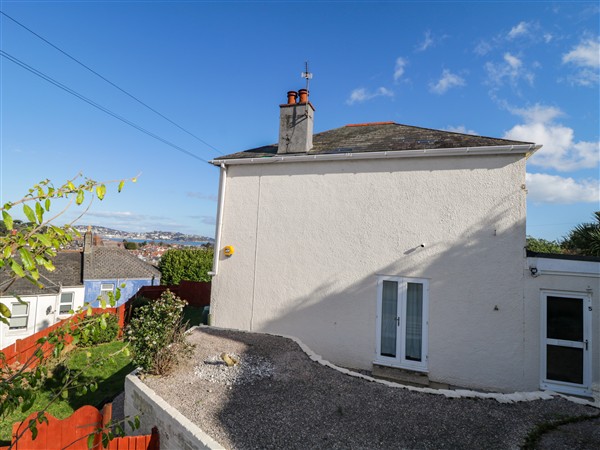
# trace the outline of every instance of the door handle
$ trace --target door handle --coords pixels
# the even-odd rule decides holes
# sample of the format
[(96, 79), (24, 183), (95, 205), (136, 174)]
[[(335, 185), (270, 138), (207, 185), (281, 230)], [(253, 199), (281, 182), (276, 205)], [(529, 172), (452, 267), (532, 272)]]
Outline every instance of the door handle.
[[(400, 326), (400, 317), (396, 317), (395, 320), (397, 324), (397, 326)], [(587, 342), (586, 340), (586, 344), (587, 346)]]
[(588, 339), (586, 339), (585, 342), (585, 349), (587, 352), (588, 348)]

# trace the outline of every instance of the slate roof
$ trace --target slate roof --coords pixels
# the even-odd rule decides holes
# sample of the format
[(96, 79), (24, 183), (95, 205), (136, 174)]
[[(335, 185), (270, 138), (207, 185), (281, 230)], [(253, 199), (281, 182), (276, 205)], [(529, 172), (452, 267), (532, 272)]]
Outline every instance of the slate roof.
[(104, 279), (149, 279), (153, 277), (160, 278), (160, 271), (153, 266), (141, 260), (125, 249), (112, 247), (92, 246), (90, 252), (84, 252), (84, 279), (91, 279), (95, 280)]
[[(54, 294), (59, 292), (59, 286), (68, 287), (74, 287), (83, 286), (82, 271), (82, 253), (78, 251), (66, 252), (59, 252), (53, 260), (56, 270), (50, 272), (43, 268), (39, 268), (40, 276), (40, 282), (45, 286), (41, 289), (25, 279), (17, 279), (10, 287), (4, 295), (8, 295), (12, 292), (22, 296), (29, 295), (33, 295)], [(0, 291), (4, 289), (9, 280), (6, 271), (0, 271)]]
[(309, 152), (290, 154), (277, 154), (278, 144), (269, 145), (215, 158), (214, 161), (233, 159), (270, 157), (275, 156), (292, 158), (298, 155), (305, 155), (395, 151), (429, 149), (450, 149), (470, 147), (502, 146), (511, 145), (526, 145), (532, 143), (458, 133), (399, 124), (392, 122), (380, 122), (375, 123), (348, 125), (313, 135), (313, 147)]

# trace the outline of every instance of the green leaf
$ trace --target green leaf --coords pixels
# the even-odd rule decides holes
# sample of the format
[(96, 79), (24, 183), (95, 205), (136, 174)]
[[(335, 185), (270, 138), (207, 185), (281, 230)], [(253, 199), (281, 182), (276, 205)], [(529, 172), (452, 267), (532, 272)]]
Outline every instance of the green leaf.
[(87, 445), (88, 449), (92, 449), (94, 447), (95, 433), (93, 433), (89, 435), (87, 441)]
[(103, 200), (104, 197), (106, 192), (106, 186), (103, 184), (96, 187), (96, 194), (99, 200)]
[(36, 202), (35, 205), (35, 210), (37, 219), (39, 223), (42, 223), (43, 222), (43, 218), (44, 210), (40, 202)]
[(12, 253), (11, 247), (7, 245), (3, 250), (3, 255), (4, 259), (9, 259)]
[(76, 190), (75, 185), (71, 182), (73, 181), (69, 181), (67, 184), (67, 186), (71, 191), (75, 191)]
[(40, 233), (32, 235), (45, 246), (49, 247), (52, 246), (52, 243), (49, 237), (44, 234), (38, 234)]
[(67, 399), (68, 397), (68, 389), (67, 391), (66, 389), (61, 392), (61, 396), (63, 399)]
[(88, 304), (87, 307), (86, 314), (87, 316), (91, 316), (93, 312), (91, 304)]
[(97, 390), (98, 386), (96, 382), (92, 382), (89, 387), (89, 388), (91, 392), (95, 392)]
[(101, 298), (100, 301), (101, 307), (102, 309), (106, 309), (106, 300), (103, 298)]
[(10, 308), (7, 307), (4, 303), (0, 303), (0, 315), (5, 316), (3, 317), (9, 318), (11, 317), (11, 313)]
[(11, 231), (13, 228), (13, 220), (11, 216), (7, 211), (3, 210), (2, 213), (4, 223), (7, 229), (7, 230)]
[(101, 329), (105, 330), (107, 326), (106, 319), (104, 316), (102, 316), (100, 322)]
[(104, 448), (107, 448), (109, 444), (109, 437), (107, 433), (102, 433), (102, 444)]
[(21, 247), (19, 251), (24, 268), (29, 271), (35, 270), (35, 263), (33, 258), (31, 254), (28, 249)]
[(23, 276), (24, 278), (25, 274), (22, 267), (14, 260), (11, 260), (11, 269), (17, 276), (22, 278)]
[(118, 186), (118, 192), (120, 193), (124, 185), (125, 181), (123, 180), (121, 180)]
[(29, 429), (31, 430), (32, 436), (32, 440), (35, 440), (38, 434), (37, 426), (35, 422), (35, 419), (31, 419), (29, 422)]
[(25, 204), (23, 206), (23, 212), (30, 222), (37, 223), (36, 220), (36, 216), (33, 210), (29, 205)]
[(51, 201), (48, 197), (45, 201), (45, 210), (48, 211), (50, 210), (51, 205)]
[(139, 429), (140, 425), (140, 420), (138, 416), (135, 416), (134, 420), (135, 428), (138, 429)]
[(78, 205), (82, 205), (80, 204), (83, 203), (84, 199), (84, 192), (83, 190), (79, 190), (77, 194), (76, 200), (76, 204)]

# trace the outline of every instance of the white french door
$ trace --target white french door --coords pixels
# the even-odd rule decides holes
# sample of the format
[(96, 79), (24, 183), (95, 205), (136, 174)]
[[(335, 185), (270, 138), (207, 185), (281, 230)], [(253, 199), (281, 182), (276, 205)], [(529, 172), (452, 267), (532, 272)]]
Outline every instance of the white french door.
[(427, 371), (428, 285), (428, 280), (424, 279), (382, 276), (378, 280), (377, 351), (375, 359), (375, 363), (383, 365), (422, 371)]
[(591, 295), (584, 293), (569, 293), (553, 291), (542, 291), (541, 299), (541, 388), (553, 390), (558, 392), (583, 395), (591, 395), (592, 339), (591, 325), (592, 314)]

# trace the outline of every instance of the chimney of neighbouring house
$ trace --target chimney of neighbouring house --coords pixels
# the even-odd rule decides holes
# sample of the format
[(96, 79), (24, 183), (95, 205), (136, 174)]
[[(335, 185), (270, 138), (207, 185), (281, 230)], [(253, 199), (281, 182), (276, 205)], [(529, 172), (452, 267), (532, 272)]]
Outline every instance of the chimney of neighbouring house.
[[(280, 120), (278, 154), (295, 153), (305, 153), (312, 148), (313, 125), (315, 108), (308, 100), (309, 92), (305, 89), (301, 89), (297, 92), (290, 90), (287, 94), (287, 103), (280, 105)], [(296, 101), (299, 93), (299, 102)]]
[(84, 253), (89, 253), (92, 251), (93, 241), (93, 236), (90, 225), (87, 230), (84, 234), (84, 238), (83, 249)]

